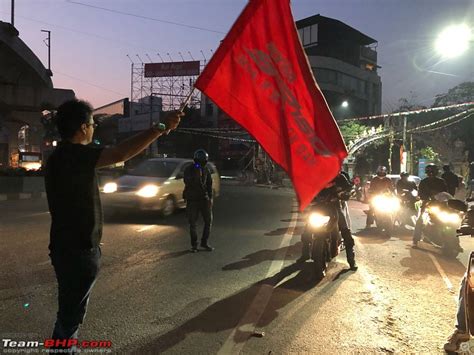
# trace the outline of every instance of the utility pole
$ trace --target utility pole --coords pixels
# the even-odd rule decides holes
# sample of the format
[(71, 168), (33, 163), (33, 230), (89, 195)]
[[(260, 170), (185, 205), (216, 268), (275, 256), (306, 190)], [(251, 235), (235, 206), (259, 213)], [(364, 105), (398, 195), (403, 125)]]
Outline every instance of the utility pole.
[(51, 31), (49, 30), (41, 30), (41, 32), (44, 32), (48, 34), (48, 36), (45, 43), (48, 48), (48, 75), (51, 76), (53, 75), (51, 69)]
[(11, 24), (14, 28), (14, 20), (15, 4), (15, 0), (11, 0)]
[(409, 149), (407, 152), (407, 117), (405, 114), (403, 124), (403, 155), (402, 159), (404, 160), (404, 164), (402, 165), (401, 163), (401, 171), (399, 172), (407, 171), (409, 170), (408, 165), (408, 157), (410, 156), (409, 151)]

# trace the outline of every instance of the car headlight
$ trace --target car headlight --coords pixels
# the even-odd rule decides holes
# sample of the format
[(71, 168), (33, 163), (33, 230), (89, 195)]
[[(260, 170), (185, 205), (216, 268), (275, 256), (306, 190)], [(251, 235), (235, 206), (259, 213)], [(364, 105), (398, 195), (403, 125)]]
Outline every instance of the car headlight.
[(400, 202), (398, 198), (391, 196), (378, 195), (373, 198), (372, 203), (375, 209), (380, 212), (387, 213), (392, 213), (398, 211), (400, 208)]
[(439, 219), (442, 222), (448, 224), (455, 224), (460, 225), (461, 223), (461, 218), (458, 214), (454, 213), (450, 213), (445, 211), (441, 211), (436, 214), (436, 215)]
[(309, 217), (309, 223), (311, 227), (316, 228), (320, 228), (324, 226), (329, 222), (330, 218), (329, 216), (322, 215), (318, 213), (311, 213)]
[(104, 193), (112, 193), (117, 191), (117, 184), (113, 182), (109, 182), (104, 185), (103, 190)]
[(158, 194), (159, 188), (158, 186), (154, 185), (146, 185), (135, 194), (141, 197), (148, 198), (154, 197)]

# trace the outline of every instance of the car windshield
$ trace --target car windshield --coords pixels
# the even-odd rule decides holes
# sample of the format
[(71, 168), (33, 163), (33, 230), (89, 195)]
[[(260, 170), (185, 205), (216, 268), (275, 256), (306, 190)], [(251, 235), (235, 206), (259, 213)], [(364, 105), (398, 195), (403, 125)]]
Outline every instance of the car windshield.
[(135, 168), (128, 173), (128, 175), (138, 176), (155, 177), (165, 178), (170, 177), (175, 170), (178, 164), (176, 162), (160, 161), (145, 161), (140, 164)]

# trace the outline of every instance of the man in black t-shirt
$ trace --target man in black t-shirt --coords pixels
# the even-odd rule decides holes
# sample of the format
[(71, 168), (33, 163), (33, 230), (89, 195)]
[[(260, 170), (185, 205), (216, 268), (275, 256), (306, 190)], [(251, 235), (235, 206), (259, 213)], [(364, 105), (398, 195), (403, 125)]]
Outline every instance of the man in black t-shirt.
[(432, 199), (439, 193), (443, 192), (447, 192), (447, 187), (445, 181), (437, 176), (439, 172), (437, 166), (433, 164), (428, 164), (425, 168), (425, 172), (427, 177), (420, 182), (419, 187), (419, 196), (422, 201), (422, 205), (418, 215), (417, 221), (415, 225), (415, 230), (414, 230), (412, 247), (416, 248), (418, 247), (418, 243), (421, 239), (423, 230), (423, 214), (425, 210), (427, 203)]
[(79, 326), (83, 321), (90, 293), (95, 282), (100, 266), (101, 251), (99, 247), (102, 235), (102, 212), (96, 174), (96, 169), (128, 160), (144, 150), (161, 135), (175, 129), (179, 123), (182, 113), (171, 113), (166, 116), (164, 125), (155, 126), (132, 137), (114, 147), (103, 149), (96, 149), (89, 145), (92, 141), (95, 125), (92, 115), (92, 107), (86, 101), (72, 100), (60, 105), (55, 120), (62, 141), (48, 159), (45, 170), (45, 184), (49, 208), (52, 220), (50, 234), (50, 255), (58, 283), (58, 300), (59, 308), (52, 338), (57, 339), (77, 338)]
[(451, 171), (450, 166), (448, 165), (444, 165), (443, 167), (443, 171), (444, 171), (441, 177), (445, 182), (447, 187), (447, 192), (453, 196), (454, 198), (456, 190), (459, 186), (459, 177)]

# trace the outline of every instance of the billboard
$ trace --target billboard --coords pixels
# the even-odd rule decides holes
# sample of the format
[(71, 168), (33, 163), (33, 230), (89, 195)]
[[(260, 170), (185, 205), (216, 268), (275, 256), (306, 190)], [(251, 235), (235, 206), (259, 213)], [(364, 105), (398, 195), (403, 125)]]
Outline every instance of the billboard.
[(200, 61), (183, 61), (179, 62), (175, 62), (153, 63), (145, 63), (145, 70), (144, 77), (161, 77), (184, 76), (191, 76), (200, 74)]

